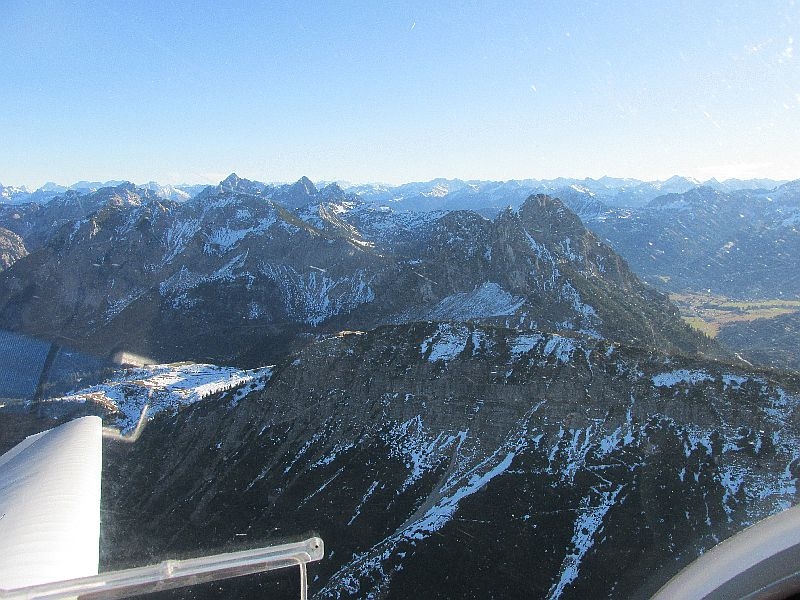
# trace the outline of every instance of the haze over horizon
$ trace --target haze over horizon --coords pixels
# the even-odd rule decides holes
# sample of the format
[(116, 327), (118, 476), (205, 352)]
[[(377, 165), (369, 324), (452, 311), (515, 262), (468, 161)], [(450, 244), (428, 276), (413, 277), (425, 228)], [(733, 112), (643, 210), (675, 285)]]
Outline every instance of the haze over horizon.
[(800, 162), (800, 76), (793, 44), (800, 38), (800, 7), (793, 0), (749, 1), (734, 6), (683, 2), (657, 7), (631, 1), (591, 2), (572, 7), (508, 3), (502, 11), (477, 5), (442, 7), (416, 2), (394, 7), (332, 4), (311, 8), (232, 5), (205, 1), (188, 8), (172, 5), (153, 7), (114, 2), (75, 6), (63, 0), (43, 6), (12, 0), (3, 6), (8, 27), (0, 59), (0, 105), (0, 182), (36, 189), (46, 182), (129, 180), (167, 184), (216, 183), (232, 172), (258, 181), (295, 181), (304, 175), (316, 180), (399, 183), (442, 177), (485, 180), (622, 177), (664, 181), (675, 174), (700, 180), (738, 178), (796, 179)]
[[(599, 181), (605, 179), (621, 180), (625, 179), (641, 183), (663, 183), (675, 178), (694, 179), (677, 174), (671, 177), (655, 180), (642, 180), (630, 177), (616, 177), (612, 175), (607, 175), (595, 178), (589, 177), (557, 177), (552, 179), (542, 178), (506, 179), (492, 179), (478, 180), (473, 178), (445, 177), (435, 177), (427, 180), (415, 179), (393, 183), (382, 181), (354, 181), (340, 178), (334, 180), (315, 178), (304, 175), (299, 178), (306, 177), (318, 187), (332, 183), (336, 183), (346, 189), (352, 187), (373, 185), (393, 187), (410, 184), (421, 184), (436, 181), (461, 181), (466, 183), (479, 182), (492, 182), (503, 183), (511, 181), (539, 181), (543, 182), (561, 179), (580, 182), (588, 180)], [(241, 178), (270, 185), (283, 185), (295, 183), (291, 180), (259, 179), (244, 176), (234, 171), (225, 175), (219, 174), (218, 181), (188, 181), (173, 183), (160, 182), (153, 179), (145, 181), (132, 181), (123, 177), (102, 181), (95, 181), (85, 178), (74, 179), (70, 183), (49, 181), (37, 187), (19, 186), (14, 182), (0, 180), (0, 186), (25, 187), (30, 193), (49, 185), (55, 185), (67, 188), (71, 188), (86, 183), (106, 185), (114, 185), (118, 182), (127, 182), (139, 186), (145, 186), (149, 184), (170, 185), (180, 187), (203, 185), (216, 186), (232, 174), (236, 175)], [(782, 179), (776, 179), (768, 177), (754, 177), (749, 180), (770, 180), (779, 185), (789, 181), (793, 181), (800, 178)], [(726, 179), (709, 178), (705, 180), (695, 180), (702, 185), (715, 179), (720, 183), (731, 180), (748, 180), (733, 177)]]

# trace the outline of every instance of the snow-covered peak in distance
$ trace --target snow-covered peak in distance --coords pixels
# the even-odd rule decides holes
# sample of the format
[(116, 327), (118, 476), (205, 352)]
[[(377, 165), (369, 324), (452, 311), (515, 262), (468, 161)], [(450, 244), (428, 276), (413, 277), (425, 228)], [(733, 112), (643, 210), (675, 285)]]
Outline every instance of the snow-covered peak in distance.
[(595, 196), (595, 193), (593, 192), (588, 188), (581, 185), (575, 184), (573, 184), (569, 186), (569, 188), (577, 192), (586, 194), (589, 196)]
[(682, 193), (687, 191), (692, 188), (700, 186), (701, 182), (696, 179), (683, 177), (675, 175), (662, 182), (658, 181), (652, 183), (653, 187), (659, 189), (664, 193)]
[(48, 192), (61, 193), (70, 188), (57, 184), (54, 182), (50, 181), (41, 186), (37, 191)]
[(236, 173), (232, 173), (224, 179), (216, 186), (207, 186), (199, 193), (194, 196), (197, 198), (213, 195), (218, 195), (230, 193), (240, 193), (252, 195), (260, 195), (272, 187), (261, 182), (253, 181), (239, 177)]
[[(344, 190), (345, 190), (349, 193), (354, 193), (363, 196), (374, 194), (387, 192), (396, 186), (381, 182), (372, 182), (360, 184), (346, 181), (337, 181), (336, 183)], [(321, 181), (316, 184), (320, 187), (324, 187), (328, 182)]]
[[(32, 192), (25, 186), (4, 186), (0, 183), (0, 204), (22, 204), (31, 203), (44, 204), (59, 196), (69, 193), (81, 195), (90, 194), (106, 188), (134, 185), (121, 179), (104, 182), (94, 182), (82, 181), (66, 186), (50, 181)], [(146, 190), (161, 198), (178, 202), (183, 202), (195, 196), (208, 186), (201, 184), (194, 184), (162, 185), (154, 180), (136, 187), (142, 190)]]
[(323, 187), (319, 188), (319, 193), (320, 197), (324, 200), (331, 200), (335, 201), (341, 199), (345, 194), (345, 193), (341, 186), (336, 183), (331, 183)]
[(190, 193), (172, 185), (162, 185), (154, 181), (151, 181), (139, 187), (150, 191), (162, 198), (179, 202), (184, 202), (192, 197)]
[(439, 178), (424, 182), (414, 182), (394, 186), (386, 184), (373, 184), (355, 185), (345, 188), (348, 192), (357, 194), (367, 201), (391, 206), (397, 210), (415, 211), (472, 209), (491, 214), (509, 204), (517, 205), (529, 195), (539, 193), (566, 195), (584, 194), (612, 207), (642, 207), (655, 198), (670, 193), (682, 193), (704, 186), (721, 191), (729, 191), (733, 189), (774, 189), (782, 182), (764, 179), (743, 181), (735, 180), (701, 182), (693, 178), (674, 176), (665, 180), (645, 181), (632, 178), (617, 178), (605, 176), (598, 179), (584, 178), (527, 179), (523, 180), (491, 181), (448, 179)]
[(239, 186), (242, 181), (248, 181), (246, 180), (242, 180), (234, 171), (227, 177), (221, 181), (219, 185), (224, 187), (235, 188)]
[(128, 182), (124, 180), (112, 180), (104, 182), (100, 182), (80, 181), (69, 186), (69, 189), (80, 191), (95, 191), (102, 188), (109, 187), (115, 187)]
[(586, 181), (593, 182), (603, 185), (611, 189), (616, 189), (641, 184), (643, 181), (631, 178), (616, 178), (608, 176), (604, 176), (596, 180), (594, 180), (587, 178)]
[(0, 183), (0, 197), (4, 201), (8, 201), (12, 199), (21, 195), (27, 195), (30, 193), (25, 186), (18, 187), (16, 186), (5, 186)]
[(715, 203), (725, 202), (727, 196), (722, 192), (709, 186), (702, 185), (694, 187), (682, 193), (666, 193), (654, 199), (647, 204), (647, 208), (658, 209), (688, 209), (693, 206), (706, 205), (712, 205)]
[(422, 192), (422, 195), (429, 197), (433, 197), (440, 198), (448, 195), (450, 191), (446, 185), (440, 184), (436, 184), (430, 191), (426, 192)]
[(720, 182), (713, 178), (703, 183), (703, 185), (724, 191), (751, 190), (772, 190), (788, 182), (782, 180), (762, 179), (752, 179), (744, 180), (733, 178)]
[(800, 202), (800, 179), (787, 182), (781, 185), (767, 193), (768, 198), (775, 201), (789, 201)]

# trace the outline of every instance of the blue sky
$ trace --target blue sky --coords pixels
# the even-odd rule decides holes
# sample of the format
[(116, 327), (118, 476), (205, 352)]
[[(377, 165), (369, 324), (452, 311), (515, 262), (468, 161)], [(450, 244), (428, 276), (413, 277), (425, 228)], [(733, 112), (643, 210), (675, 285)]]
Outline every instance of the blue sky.
[(4, 24), (0, 53), (0, 183), (37, 187), (49, 180), (67, 184), (81, 179), (216, 183), (229, 172), (264, 181), (292, 181), (300, 178), (398, 182), (443, 177), (490, 179), (621, 176), (654, 179), (678, 174), (700, 178), (800, 178), (800, 47), (800, 3), (789, 0), (738, 2), (516, 2), (295, 3), (102, 1), (88, 2), (0, 0)]

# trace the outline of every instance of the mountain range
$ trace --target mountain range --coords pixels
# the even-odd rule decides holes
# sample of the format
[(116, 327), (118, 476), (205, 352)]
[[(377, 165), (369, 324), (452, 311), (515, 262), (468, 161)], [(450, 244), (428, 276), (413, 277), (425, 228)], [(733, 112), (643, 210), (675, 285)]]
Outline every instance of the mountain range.
[(492, 220), (470, 211), (410, 213), (368, 203), (332, 184), (318, 191), (308, 179), (275, 188), (233, 176), (184, 203), (171, 203), (144, 189), (125, 184), (81, 196), (79, 203), (67, 195), (43, 206), (30, 204), (30, 214), (11, 207), (12, 217), (0, 221), (16, 229), (32, 253), (0, 275), (0, 323), (10, 329), (50, 339), (58, 335), (71, 339), (81, 349), (106, 356), (122, 349), (160, 361), (187, 359), (235, 360), (267, 348), (288, 347), (320, 332), (371, 329), (381, 324), (444, 319), (470, 320), (528, 329), (567, 330), (637, 345), (654, 345), (694, 352), (708, 344), (684, 325), (667, 299), (639, 282), (619, 256), (584, 227), (579, 219), (558, 200), (542, 195), (529, 197), (518, 209), (506, 209)]
[[(558, 178), (549, 180), (527, 179), (523, 180), (491, 181), (448, 179), (441, 178), (425, 182), (415, 182), (395, 186), (386, 184), (354, 184), (347, 182), (324, 182), (322, 186), (332, 183), (367, 200), (380, 203), (395, 203), (409, 210), (469, 209), (496, 211), (519, 202), (532, 193), (559, 193), (570, 188), (590, 194), (610, 206), (625, 207), (641, 206), (658, 196), (670, 193), (682, 193), (701, 186), (721, 191), (758, 190), (772, 190), (787, 182), (773, 179), (728, 179), (720, 182), (713, 178), (704, 182), (691, 178), (674, 176), (664, 181), (645, 181), (629, 178), (604, 177), (597, 179)], [(21, 204), (29, 202), (47, 202), (56, 196), (68, 191), (93, 192), (104, 187), (116, 187), (125, 181), (92, 182), (81, 181), (69, 186), (64, 186), (50, 182), (31, 192), (24, 186), (0, 186), (0, 203)], [(152, 181), (139, 187), (149, 189), (164, 199), (182, 201), (195, 196), (208, 186), (200, 184), (163, 185)]]
[[(170, 198), (158, 187), (123, 183), (90, 191), (67, 190), (44, 202), (0, 205), (0, 240), (5, 268), (0, 275), (0, 325), (22, 354), (36, 352), (45, 375), (63, 355), (98, 357), (104, 383), (71, 365), (56, 385), (27, 381), (28, 397), (4, 398), (0, 446), (7, 447), (24, 433), (90, 412), (127, 431), (148, 394), (158, 407), (136, 445), (105, 444), (102, 564), (110, 568), (239, 544), (283, 540), (310, 530), (322, 534), (329, 554), (309, 571), (316, 598), (482, 597), (646, 597), (695, 556), (748, 524), (796, 503), (800, 458), (800, 379), (792, 371), (754, 366), (686, 324), (664, 291), (734, 287), (733, 271), (752, 263), (769, 267), (742, 280), (743, 293), (794, 294), (791, 269), (797, 263), (798, 182), (763, 187), (753, 181), (734, 191), (673, 179), (655, 190), (635, 180), (555, 180), (556, 190), (531, 190), (521, 182), (500, 183), (438, 181), (390, 188), (311, 183), (267, 184), (232, 176), (187, 198)], [(244, 579), (198, 593), (200, 598), (292, 594), (283, 584)]]
[[(736, 298), (800, 298), (800, 279), (793, 272), (799, 256), (800, 181), (784, 182), (762, 179), (699, 182), (690, 178), (674, 177), (661, 183), (605, 177), (598, 179), (523, 180), (503, 182), (469, 181), (440, 179), (397, 186), (377, 185), (327, 184), (323, 189), (335, 189), (379, 209), (416, 214), (471, 210), (493, 219), (507, 207), (518, 208), (528, 196), (542, 192), (558, 198), (580, 217), (586, 226), (620, 253), (647, 282), (666, 291), (708, 291)], [(50, 183), (30, 195), (24, 188), (1, 188), (0, 225), (22, 237), (25, 248), (34, 247), (60, 223), (96, 209), (98, 183), (81, 182), (68, 189)], [(247, 182), (239, 191), (265, 195), (291, 211), (306, 204), (312, 182), (305, 178), (290, 186)], [(158, 198), (182, 204), (214, 186), (162, 186), (152, 182), (144, 186), (123, 185), (144, 198)], [(18, 248), (4, 257), (0, 269), (21, 254), (21, 244), (2, 232), (3, 245)], [(45, 207), (50, 209), (34, 216)]]
[(670, 194), (656, 198), (638, 210), (613, 210), (587, 222), (594, 232), (625, 256), (635, 271), (651, 284), (669, 291), (706, 291), (738, 299), (760, 298), (800, 299), (800, 277), (796, 268), (800, 262), (800, 185), (793, 181), (770, 192), (746, 190), (725, 193), (704, 186), (681, 194)]

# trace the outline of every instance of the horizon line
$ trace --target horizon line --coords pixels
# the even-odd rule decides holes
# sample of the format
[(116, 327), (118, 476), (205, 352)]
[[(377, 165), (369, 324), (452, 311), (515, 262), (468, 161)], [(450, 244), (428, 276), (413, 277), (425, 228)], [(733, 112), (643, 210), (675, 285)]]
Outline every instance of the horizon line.
[(550, 182), (561, 180), (580, 182), (585, 181), (600, 181), (604, 179), (619, 180), (627, 180), (640, 183), (664, 183), (673, 179), (683, 179), (696, 182), (701, 186), (710, 182), (725, 183), (731, 181), (739, 181), (743, 182), (765, 180), (779, 184), (783, 184), (800, 178), (779, 178), (762, 176), (750, 177), (730, 177), (724, 178), (710, 177), (706, 179), (676, 174), (666, 178), (645, 179), (629, 176), (603, 175), (599, 177), (577, 177), (573, 176), (508, 178), (471, 178), (438, 176), (430, 179), (411, 179), (396, 183), (378, 180), (362, 181), (353, 181), (346, 178), (331, 179), (323, 177), (316, 179), (303, 175), (293, 180), (263, 180), (239, 175), (234, 171), (218, 180), (200, 176), (193, 182), (188, 180), (177, 183), (163, 183), (154, 178), (142, 183), (137, 183), (129, 179), (120, 179), (114, 178), (103, 181), (83, 178), (66, 185), (49, 180), (35, 187), (27, 184), (18, 185), (13, 183), (9, 184), (0, 181), (0, 187), (23, 189), (28, 193), (34, 193), (49, 185), (59, 186), (68, 190), (80, 184), (96, 184), (102, 187), (114, 187), (128, 182), (137, 187), (143, 187), (149, 184), (177, 187), (186, 186), (216, 186), (232, 175), (251, 181), (268, 185), (289, 185), (306, 178), (316, 185), (321, 184), (344, 184), (348, 187), (371, 185), (389, 186), (393, 188), (416, 183), (420, 184), (441, 181), (451, 182), (460, 181), (467, 183), (480, 182), (506, 183), (515, 182)]

